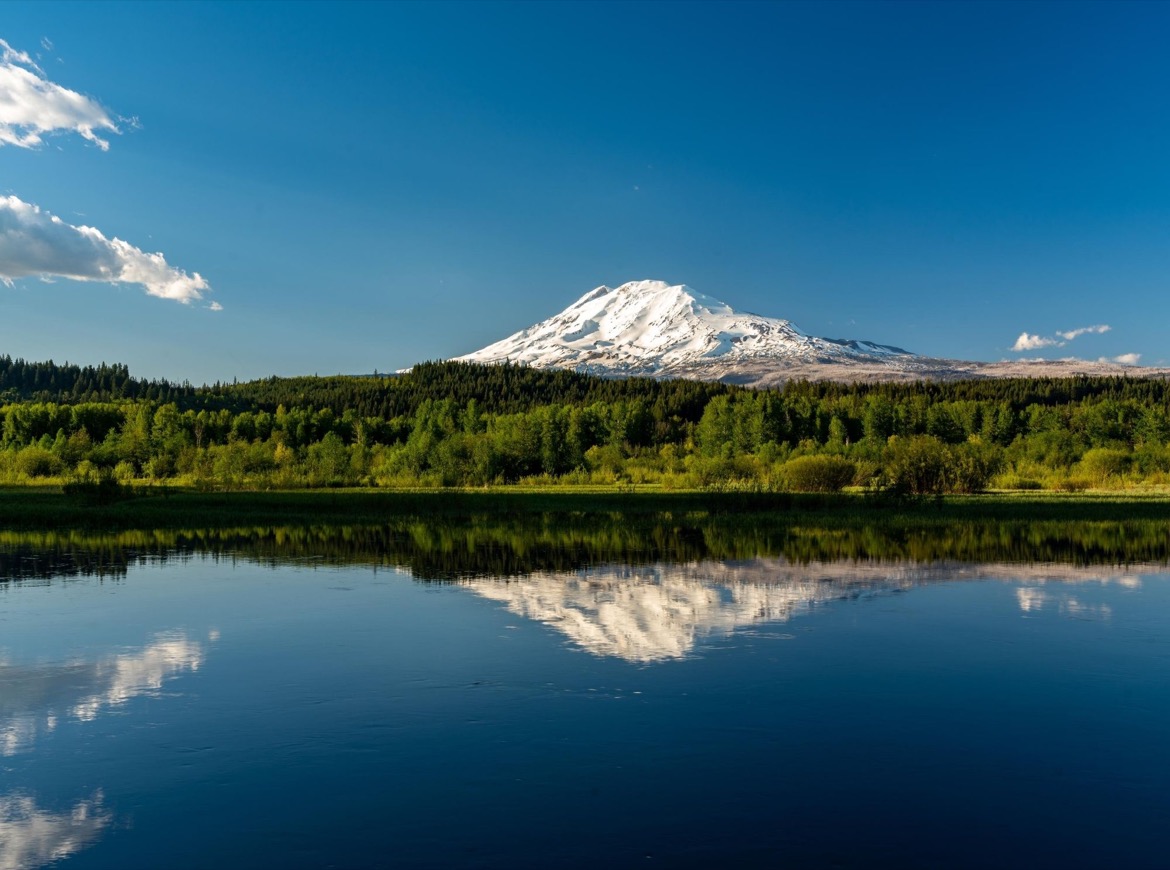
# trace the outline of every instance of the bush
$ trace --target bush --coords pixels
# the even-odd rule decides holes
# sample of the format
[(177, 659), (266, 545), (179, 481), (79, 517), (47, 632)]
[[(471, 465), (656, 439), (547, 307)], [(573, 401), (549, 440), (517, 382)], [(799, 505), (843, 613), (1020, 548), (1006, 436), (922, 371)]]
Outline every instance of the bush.
[(1103, 447), (1088, 450), (1082, 457), (1078, 467), (1082, 475), (1098, 485), (1105, 483), (1110, 477), (1117, 477), (1123, 474), (1128, 470), (1131, 460), (1131, 455), (1126, 451)]
[(905, 438), (891, 438), (884, 453), (885, 474), (892, 485), (912, 494), (970, 493), (982, 491), (1002, 464), (1003, 451), (998, 447), (973, 437), (963, 444), (949, 445), (930, 435)]
[(917, 495), (943, 493), (946, 488), (946, 473), (948, 461), (947, 446), (933, 436), (923, 435), (904, 438), (895, 436), (890, 439), (883, 456), (885, 473), (891, 484), (898, 489)]
[(780, 469), (788, 488), (804, 492), (835, 492), (852, 483), (857, 471), (855, 464), (839, 456), (825, 455), (799, 456), (786, 462)]
[(995, 486), (1000, 489), (1014, 490), (1033, 491), (1042, 489), (1042, 483), (1038, 480), (1031, 478), (1021, 476), (1017, 474), (1003, 474), (994, 480)]
[(985, 490), (992, 476), (998, 471), (1002, 464), (1002, 449), (995, 445), (985, 443), (973, 435), (967, 442), (947, 447), (947, 463), (945, 472), (947, 492), (973, 493)]
[(14, 470), (31, 478), (55, 476), (62, 471), (63, 465), (60, 459), (48, 450), (38, 446), (29, 446), (17, 452), (14, 462)]
[(103, 469), (91, 475), (87, 468), (86, 475), (67, 482), (63, 487), (63, 491), (67, 495), (81, 498), (86, 504), (107, 505), (133, 496), (134, 492), (132, 487), (119, 483), (111, 470)]

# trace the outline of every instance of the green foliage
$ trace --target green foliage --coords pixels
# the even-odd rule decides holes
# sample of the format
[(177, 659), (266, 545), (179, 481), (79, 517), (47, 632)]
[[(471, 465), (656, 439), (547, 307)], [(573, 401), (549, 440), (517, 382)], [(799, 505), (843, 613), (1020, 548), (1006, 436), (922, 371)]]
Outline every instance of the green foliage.
[(1084, 453), (1077, 467), (1080, 475), (1099, 486), (1106, 484), (1110, 479), (1119, 477), (1125, 473), (1131, 464), (1131, 455), (1129, 451), (1120, 449), (1104, 447), (1097, 447), (1089, 450)]
[(196, 387), (134, 380), (123, 366), (80, 367), (0, 359), (0, 481), (19, 483), (65, 479), (83, 467), (107, 471), (119, 480), (188, 484), (210, 489), (367, 486), (593, 485), (746, 490), (804, 489), (824, 491), (874, 482), (912, 493), (979, 492), (994, 482), (999, 487), (1161, 486), (1170, 484), (1170, 385), (1163, 381), (1093, 378), (898, 384), (790, 383), (778, 390), (756, 391), (720, 384), (642, 379), (603, 379), (572, 372), (432, 362), (395, 377), (272, 378), (241, 384)]
[(782, 476), (791, 490), (806, 492), (836, 492), (853, 483), (858, 468), (854, 463), (840, 457), (831, 455), (807, 455), (793, 458), (782, 466)]
[(940, 494), (946, 490), (946, 476), (948, 457), (946, 446), (933, 435), (919, 435), (908, 437), (892, 436), (883, 454), (885, 473), (890, 483), (895, 487), (917, 495)]
[(892, 437), (883, 454), (885, 473), (890, 483), (899, 488), (917, 495), (949, 493), (971, 493), (983, 491), (1002, 464), (1001, 451), (993, 445), (989, 445), (974, 437), (962, 444), (946, 444), (935, 435), (920, 435), (907, 438)]
[(86, 505), (108, 505), (131, 498), (135, 494), (132, 486), (118, 480), (114, 472), (109, 469), (98, 471), (87, 463), (82, 463), (73, 479), (65, 483), (62, 489), (65, 495), (76, 498)]
[(947, 491), (954, 493), (976, 493), (986, 490), (993, 476), (1001, 469), (1003, 461), (1003, 450), (993, 444), (986, 443), (976, 436), (972, 436), (964, 443), (951, 446), (948, 451), (948, 464), (946, 473)]
[(49, 450), (39, 446), (29, 446), (18, 451), (15, 456), (13, 464), (14, 470), (30, 478), (53, 476), (60, 473), (63, 467), (61, 460)]

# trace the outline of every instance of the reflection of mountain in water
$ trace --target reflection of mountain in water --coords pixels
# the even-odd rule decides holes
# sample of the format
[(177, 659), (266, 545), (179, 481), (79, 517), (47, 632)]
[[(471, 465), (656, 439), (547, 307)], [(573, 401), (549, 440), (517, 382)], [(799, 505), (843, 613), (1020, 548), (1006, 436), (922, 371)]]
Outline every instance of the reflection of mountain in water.
[[(159, 691), (166, 681), (182, 673), (197, 670), (205, 658), (205, 645), (177, 632), (158, 635), (141, 649), (130, 652), (106, 655), (90, 661), (37, 665), (0, 664), (0, 755), (9, 756), (29, 749), (40, 734), (54, 730), (61, 719), (68, 717), (83, 721), (93, 720), (104, 710), (122, 705), (134, 697)], [(216, 640), (214, 631), (209, 639)]]
[(112, 820), (111, 814), (104, 810), (102, 794), (98, 792), (91, 799), (79, 801), (68, 811), (56, 813), (48, 811), (38, 806), (34, 798), (23, 794), (0, 796), (0, 870), (18, 870), (46, 865), (63, 859), (95, 843)]
[[(831, 601), (895, 592), (922, 585), (967, 579), (996, 579), (1041, 583), (1048, 581), (1141, 584), (1133, 568), (1123, 573), (1058, 565), (834, 563), (793, 564), (782, 559), (760, 559), (734, 563), (714, 562), (639, 567), (607, 567), (565, 574), (536, 574), (520, 579), (501, 580), (488, 578), (464, 581), (464, 585), (483, 597), (504, 603), (511, 613), (550, 625), (589, 653), (643, 663), (682, 658), (692, 653), (702, 639), (723, 637), (753, 624), (785, 622)], [(1021, 610), (1036, 609), (1048, 598), (1041, 592), (1019, 598)]]

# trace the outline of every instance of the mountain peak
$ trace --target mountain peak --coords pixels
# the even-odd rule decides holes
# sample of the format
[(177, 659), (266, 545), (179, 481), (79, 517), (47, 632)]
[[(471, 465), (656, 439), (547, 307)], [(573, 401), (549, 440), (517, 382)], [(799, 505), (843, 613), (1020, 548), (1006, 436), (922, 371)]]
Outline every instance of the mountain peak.
[(853, 340), (831, 340), (808, 336), (789, 321), (740, 312), (720, 300), (702, 294), (687, 286), (659, 280), (638, 280), (610, 288), (604, 285), (591, 290), (562, 312), (458, 360), (485, 363), (512, 361), (540, 367), (568, 368), (608, 375), (688, 376), (719, 379), (731, 367), (764, 361), (772, 364), (871, 361), (914, 357), (902, 349)]

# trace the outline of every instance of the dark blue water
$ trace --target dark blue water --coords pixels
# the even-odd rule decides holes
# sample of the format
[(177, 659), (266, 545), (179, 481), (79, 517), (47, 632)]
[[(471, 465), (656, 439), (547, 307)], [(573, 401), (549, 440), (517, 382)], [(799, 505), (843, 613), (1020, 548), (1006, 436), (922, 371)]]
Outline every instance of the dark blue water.
[(269, 567), (196, 558), (183, 563), (133, 567), (119, 579), (78, 578), (6, 584), (0, 592), (0, 867), (433, 867), (661, 866), (1166, 867), (1170, 800), (1170, 578), (1155, 570), (1032, 566), (790, 565), (777, 560), (622, 568), (439, 584), (366, 568)]

